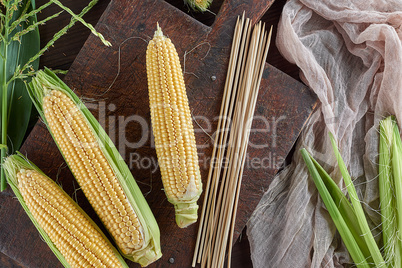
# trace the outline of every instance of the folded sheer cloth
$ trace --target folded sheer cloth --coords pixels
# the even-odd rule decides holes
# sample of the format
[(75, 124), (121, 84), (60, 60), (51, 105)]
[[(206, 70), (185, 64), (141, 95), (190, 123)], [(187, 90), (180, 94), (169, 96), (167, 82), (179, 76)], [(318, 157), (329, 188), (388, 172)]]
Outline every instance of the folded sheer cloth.
[(402, 1), (382, 0), (290, 0), (285, 4), (278, 28), (276, 43), (285, 58), (300, 67), (302, 80), (314, 91), (319, 101), (318, 109), (312, 115), (303, 131), (299, 140), (291, 163), (276, 176), (254, 212), (247, 226), (247, 232), (250, 243), (252, 260), (254, 267), (274, 268), (321, 267), (345, 267), (352, 262), (325, 207), (321, 201), (299, 152), (304, 146), (319, 161), (341, 187), (346, 187), (337, 168), (327, 132), (332, 132), (337, 138), (342, 155), (356, 186), (374, 233), (378, 233), (380, 223), (377, 176), (378, 172), (378, 121), (388, 115), (395, 115), (400, 126), (402, 126), (402, 48), (401, 44), (402, 32)]

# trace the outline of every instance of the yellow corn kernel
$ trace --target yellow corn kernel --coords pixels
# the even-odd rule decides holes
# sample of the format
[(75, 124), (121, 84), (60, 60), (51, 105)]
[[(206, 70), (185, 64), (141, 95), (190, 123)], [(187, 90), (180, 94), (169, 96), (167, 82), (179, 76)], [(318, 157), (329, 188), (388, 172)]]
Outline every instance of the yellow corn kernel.
[(152, 125), (155, 140), (155, 144), (164, 188), (168, 201), (175, 205), (176, 217), (176, 221), (179, 227), (185, 227), (197, 221), (197, 201), (202, 191), (202, 185), (198, 161), (195, 137), (192, 122), (184, 81), (179, 58), (175, 48), (170, 39), (164, 36), (161, 29), (158, 25), (153, 39), (149, 42), (146, 55), (147, 74)]
[(42, 235), (56, 255), (61, 254), (62, 257), (58, 256), (63, 265), (67, 267), (127, 267), (121, 256), (106, 239), (99, 229), (68, 195), (49, 178), (42, 174), (21, 157), (17, 155), (13, 155), (6, 159), (5, 164), (6, 173), (10, 184), (27, 213), (38, 228)]

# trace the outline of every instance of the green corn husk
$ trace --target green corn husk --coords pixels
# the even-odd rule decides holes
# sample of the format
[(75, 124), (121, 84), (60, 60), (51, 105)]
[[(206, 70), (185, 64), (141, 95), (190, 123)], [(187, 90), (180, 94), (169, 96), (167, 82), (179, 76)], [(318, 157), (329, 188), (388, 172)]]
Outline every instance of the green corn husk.
[[(341, 197), (336, 203), (334, 196), (338, 196), (339, 191), (341, 191), (335, 183), (327, 183), (332, 180), (329, 176), (324, 170), (313, 158), (304, 147), (301, 151), (302, 156), (307, 166), (311, 176), (327, 209), (340, 235), (354, 262), (358, 268), (366, 268), (370, 267), (367, 260), (369, 256), (367, 254), (368, 249), (365, 250), (365, 255), (359, 244), (365, 243), (360, 239), (356, 239), (356, 237), (353, 233), (352, 229), (358, 229), (360, 232), (360, 227), (355, 225), (356, 222), (346, 217), (347, 214), (355, 215), (354, 211), (347, 211), (346, 207), (350, 207), (350, 204), (345, 206), (345, 202), (339, 202), (339, 200), (346, 200)], [(325, 172), (325, 174), (327, 185), (324, 182), (323, 177), (318, 170)], [(360, 243), (356, 242), (360, 240)], [(319, 170), (317, 168), (318, 165)]]
[(402, 142), (395, 117), (391, 116), (381, 120), (379, 127), (380, 136), (379, 143), (379, 187), (382, 225), (382, 235), (383, 241), (382, 254), (371, 233), (360, 202), (350, 176), (338, 150), (334, 137), (330, 134), (331, 141), (337, 160), (338, 164), (346, 185), (350, 198), (350, 202), (343, 195), (341, 191), (321, 166), (308, 153), (304, 148), (301, 152), (303, 157), (321, 196), (353, 260), (358, 267), (402, 267), (402, 153)]
[(379, 185), (380, 201), (382, 225), (382, 233), (384, 248), (384, 257), (388, 263), (392, 262), (392, 250), (389, 245), (393, 244), (392, 242), (394, 233), (396, 229), (394, 218), (393, 219), (395, 205), (392, 197), (393, 181), (391, 166), (391, 150), (393, 138), (393, 121), (390, 117), (380, 122), (379, 156)]
[[(46, 242), (49, 247), (64, 267), (68, 268), (72, 267), (70, 265), (62, 254), (57, 248), (48, 235), (35, 218), (32, 214), (24, 200), (23, 196), (20, 191), (18, 183), (17, 174), (20, 170), (33, 170), (45, 176), (55, 187), (59, 187), (54, 181), (49, 178), (38, 168), (31, 162), (29, 160), (25, 159), (23, 155), (18, 152), (16, 155), (12, 155), (7, 158), (4, 163), (4, 168), (6, 177), (9, 185), (10, 185), (18, 200), (45, 242)], [(121, 264), (122, 267), (127, 268), (129, 267), (125, 262), (123, 258), (119, 253), (113, 246), (99, 228), (92, 220), (70, 197), (60, 188), (61, 192), (77, 209), (89, 222), (95, 229), (100, 234), (110, 247)]]
[[(141, 191), (135, 181), (129, 169), (116, 148), (108, 136), (99, 123), (89, 111), (82, 102), (73, 92), (70, 88), (49, 69), (38, 72), (36, 76), (28, 86), (28, 90), (31, 98), (39, 113), (54, 139), (61, 153), (64, 154), (51, 131), (43, 110), (43, 98), (53, 90), (61, 91), (69, 97), (79, 109), (97, 141), (99, 146), (117, 178), (131, 206), (135, 212), (143, 229), (144, 246), (130, 255), (123, 253), (121, 247), (119, 249), (123, 256), (133, 261), (145, 266), (157, 260), (162, 256), (160, 244), (160, 232), (156, 221)], [(112, 238), (116, 241), (116, 237)], [(63, 155), (66, 161), (66, 157)]]
[(334, 136), (330, 132), (330, 137), (332, 145), (337, 161), (340, 170), (344, 180), (350, 199), (352, 205), (355, 213), (357, 217), (358, 223), (362, 231), (361, 235), (362, 235), (364, 239), (376, 266), (377, 267), (383, 267), (385, 263), (378, 246), (371, 232), (371, 230), (365, 217), (365, 214), (362, 207), (361, 202), (360, 202), (355, 188), (345, 164), (338, 150)]
[(208, 8), (212, 2), (212, 0), (184, 0), (185, 4), (186, 4), (190, 7), (195, 11), (206, 12)]
[(401, 217), (402, 215), (402, 179), (401, 174), (402, 162), (402, 148), (399, 130), (394, 117), (390, 116), (380, 121), (379, 163), (379, 181), (380, 199), (382, 223), (382, 230), (384, 249), (384, 257), (389, 267), (402, 267), (402, 259), (401, 255), (402, 247), (401, 241), (402, 221)]
[(341, 190), (312, 156), (304, 149), (300, 151), (316, 186), (324, 203), (336, 226), (338, 231), (354, 262), (357, 267), (378, 267), (382, 267), (386, 266), (378, 246), (375, 241), (368, 224), (362, 207), (358, 197), (357, 193), (347, 169), (339, 152), (333, 135), (330, 132), (330, 137), (333, 150), (337, 159), (338, 165), (345, 182), (348, 193), (350, 197), (350, 202), (343, 194)]
[(393, 144), (392, 163), (393, 178), (395, 197), (395, 216), (397, 223), (397, 230), (395, 233), (396, 237), (394, 247), (394, 267), (402, 267), (402, 142), (400, 136), (398, 127), (395, 122), (394, 128)]
[(357, 217), (354, 211), (352, 206), (346, 197), (338, 186), (333, 180), (330, 176), (316, 160), (303, 149), (305, 151), (301, 153), (308, 156), (309, 156), (314, 165), (315, 169), (317, 169), (319, 175), (326, 188), (332, 199), (337, 206), (338, 210), (348, 227), (355, 240), (367, 262), (368, 263), (373, 263), (369, 250), (362, 236), (361, 237), (362, 232), (360, 227), (358, 223)]

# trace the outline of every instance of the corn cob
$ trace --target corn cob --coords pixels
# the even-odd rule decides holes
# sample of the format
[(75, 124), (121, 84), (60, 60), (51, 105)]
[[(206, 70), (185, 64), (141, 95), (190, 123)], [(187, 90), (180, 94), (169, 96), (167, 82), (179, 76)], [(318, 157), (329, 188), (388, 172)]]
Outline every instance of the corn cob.
[(4, 167), (8, 181), (21, 204), (36, 227), (48, 245), (65, 267), (128, 267), (121, 256), (91, 219), (81, 209), (56, 183), (45, 175), (35, 166), (20, 155), (12, 155), (5, 160)]
[(195, 11), (205, 12), (211, 4), (212, 2), (212, 0), (184, 0), (185, 3)]
[(29, 92), (32, 99), (76, 179), (85, 195), (116, 243), (123, 256), (142, 265), (146, 266), (161, 257), (159, 228), (153, 215), (141, 192), (124, 161), (103, 129), (77, 96), (49, 69), (39, 72), (29, 85)]
[(153, 39), (149, 42), (146, 55), (147, 72), (150, 106), (152, 125), (155, 141), (156, 150), (165, 192), (170, 203), (174, 204), (176, 215), (176, 222), (181, 229), (197, 221), (197, 201), (202, 191), (202, 186), (192, 120), (179, 58), (175, 48), (170, 39), (164, 36), (161, 29), (158, 25)]

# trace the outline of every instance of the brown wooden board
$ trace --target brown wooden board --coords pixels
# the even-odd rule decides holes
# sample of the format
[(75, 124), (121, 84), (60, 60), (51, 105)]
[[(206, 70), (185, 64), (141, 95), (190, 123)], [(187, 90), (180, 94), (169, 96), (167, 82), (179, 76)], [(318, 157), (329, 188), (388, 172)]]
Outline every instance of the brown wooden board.
[[(160, 226), (163, 258), (150, 267), (190, 267), (198, 224), (182, 229), (175, 225), (173, 206), (167, 202), (162, 187), (159, 170), (155, 167), (156, 157), (151, 130), (145, 63), (146, 40), (151, 38), (158, 22), (166, 35), (170, 37), (175, 44), (184, 67), (185, 52), (185, 79), (191, 111), (196, 120), (194, 124), (203, 181), (205, 186), (213, 142), (210, 137), (215, 133), (221, 101), (233, 31), (236, 17), (245, 11), (247, 16), (255, 21), (261, 18), (272, 3), (272, 0), (266, 1), (251, 0), (245, 1), (228, 0), (224, 2), (212, 27), (207, 27), (163, 1), (120, 0), (112, 1), (100, 19), (96, 27), (114, 46), (105, 48), (95, 36), (90, 36), (71, 67), (65, 79), (66, 83), (85, 100), (88, 107), (109, 134), (131, 169)], [(291, 148), (314, 106), (315, 98), (305, 86), (273, 67), (267, 64), (264, 73), (257, 105), (251, 138), (253, 146), (249, 146), (236, 224), (235, 238), (239, 235), (255, 207)], [(2, 218), (0, 222), (0, 251), (25, 267), (60, 267), (58, 261), (43, 242), (9, 189), (0, 194)], [(75, 191), (77, 185), (62, 158), (45, 126), (39, 121), (20, 151), (25, 154), (47, 174), (62, 184), (66, 192), (77, 198), (78, 202), (98, 224), (100, 223), (81, 191)], [(170, 257), (174, 259), (173, 265), (169, 261)], [(130, 267), (138, 267), (133, 262)], [(120, 50), (120, 69), (118, 63)]]

